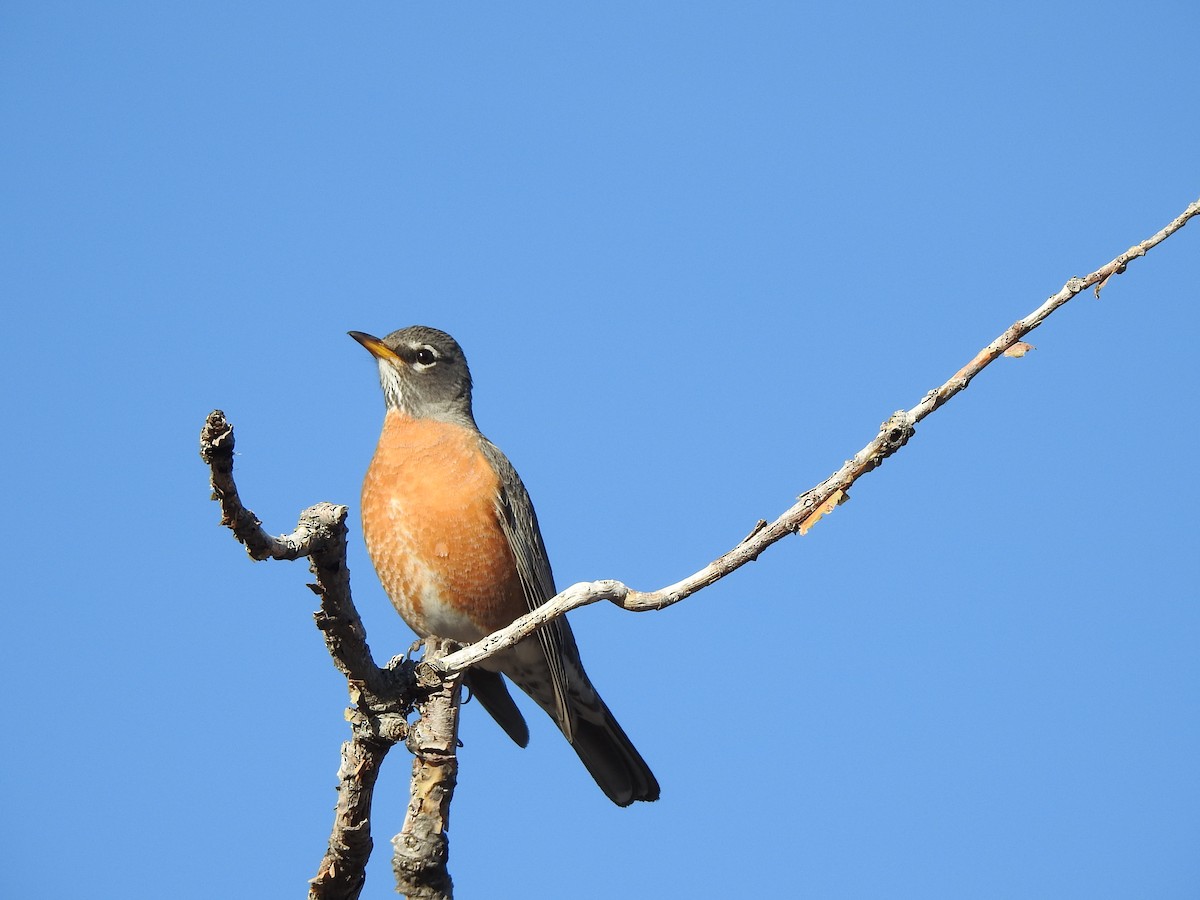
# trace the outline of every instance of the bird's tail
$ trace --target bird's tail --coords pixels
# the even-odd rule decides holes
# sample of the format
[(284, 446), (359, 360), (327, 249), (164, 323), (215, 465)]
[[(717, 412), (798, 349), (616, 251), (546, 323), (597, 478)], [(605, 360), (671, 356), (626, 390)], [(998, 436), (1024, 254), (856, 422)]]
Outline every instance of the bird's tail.
[(574, 721), (572, 747), (598, 785), (613, 802), (623, 807), (635, 801), (653, 801), (659, 799), (660, 787), (652, 771), (598, 695), (593, 695), (598, 704), (578, 711)]
[[(654, 775), (598, 693), (583, 669), (572, 633), (564, 618), (561, 632), (560, 659), (566, 687), (565, 698), (552, 688), (554, 680), (540, 644), (528, 639), (494, 658), (505, 675), (527, 694), (554, 720), (598, 785), (613, 802), (625, 807), (636, 801), (653, 801), (659, 799), (660, 787)], [(493, 676), (505, 694), (491, 690), (491, 678), (479, 684), (472, 669), (472, 686), (485, 706), (519, 745), (523, 746), (528, 733), (507, 714), (509, 706), (520, 717), (498, 676)]]

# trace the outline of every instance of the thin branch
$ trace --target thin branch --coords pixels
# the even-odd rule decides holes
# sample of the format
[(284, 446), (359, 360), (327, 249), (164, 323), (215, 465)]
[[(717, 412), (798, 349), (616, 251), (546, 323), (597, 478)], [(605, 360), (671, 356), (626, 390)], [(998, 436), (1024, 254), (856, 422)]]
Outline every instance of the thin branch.
[(1128, 264), (1175, 233), (1200, 212), (1200, 200), (1196, 201), (1164, 228), (1083, 278), (1071, 278), (1061, 290), (978, 352), (974, 358), (912, 408), (893, 413), (870, 442), (827, 479), (800, 496), (799, 501), (768, 525), (756, 527), (743, 541), (694, 574), (658, 590), (641, 593), (613, 580), (574, 584), (538, 608), (478, 642), (430, 664), (446, 672), (460, 672), (499, 651), (511, 647), (553, 619), (572, 610), (604, 599), (633, 612), (662, 609), (682, 600), (757, 558), (764, 550), (790, 534), (804, 531), (836, 504), (848, 497), (849, 488), (863, 475), (877, 468), (886, 458), (904, 446), (915, 431), (913, 426), (968, 386), (972, 378), (1085, 288), (1095, 285), (1097, 294), (1111, 277), (1124, 273)]

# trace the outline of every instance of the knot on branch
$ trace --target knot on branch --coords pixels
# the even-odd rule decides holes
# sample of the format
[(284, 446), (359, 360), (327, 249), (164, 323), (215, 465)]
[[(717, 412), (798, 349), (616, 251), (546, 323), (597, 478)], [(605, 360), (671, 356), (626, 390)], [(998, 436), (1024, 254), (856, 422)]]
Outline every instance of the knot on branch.
[(278, 539), (280, 549), (273, 555), (282, 559), (296, 559), (308, 555), (315, 565), (329, 567), (335, 570), (342, 568), (346, 554), (345, 547), (348, 531), (345, 523), (348, 516), (348, 507), (327, 502), (321, 502), (304, 510), (301, 514), (295, 531)]
[(415, 666), (414, 681), (416, 687), (425, 692), (435, 691), (441, 684), (446, 675), (446, 670), (439, 660), (434, 661), (422, 661)]
[(200, 456), (206, 464), (215, 468), (219, 467), (226, 474), (232, 470), (232, 461), (234, 446), (233, 426), (226, 420), (223, 410), (213, 410), (207, 417), (200, 436)]
[(356, 741), (375, 747), (384, 752), (396, 745), (407, 745), (410, 729), (407, 717), (413, 710), (415, 704), (397, 698), (377, 703), (369, 703), (361, 696), (354, 700), (358, 707), (346, 708), (344, 716)]
[(393, 838), (393, 870), (399, 890), (411, 900), (444, 900), (452, 895), (452, 882), (447, 869), (449, 850), (447, 836), (431, 829), (423, 829), (418, 833), (402, 833)]
[(337, 536), (345, 532), (345, 522), (348, 516), (348, 507), (328, 502), (320, 502), (302, 511), (298, 521), (298, 530), (304, 530)]
[(903, 447), (915, 433), (911, 418), (907, 411), (901, 410), (894, 413), (881, 425), (878, 440), (879, 449), (873, 464), (877, 466), (885, 459)]

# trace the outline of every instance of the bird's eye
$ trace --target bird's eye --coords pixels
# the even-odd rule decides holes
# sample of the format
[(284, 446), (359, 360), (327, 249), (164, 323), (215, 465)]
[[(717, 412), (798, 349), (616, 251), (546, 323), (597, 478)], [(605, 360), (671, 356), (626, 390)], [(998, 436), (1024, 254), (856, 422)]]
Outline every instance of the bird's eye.
[(414, 357), (417, 363), (424, 366), (429, 366), (436, 362), (437, 358), (434, 352), (429, 347), (422, 347), (417, 350)]

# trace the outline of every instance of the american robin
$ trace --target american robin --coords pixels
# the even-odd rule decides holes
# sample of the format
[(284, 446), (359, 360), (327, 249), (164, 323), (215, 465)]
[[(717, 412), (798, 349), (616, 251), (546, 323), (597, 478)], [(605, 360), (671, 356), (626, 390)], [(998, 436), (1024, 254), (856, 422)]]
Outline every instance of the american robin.
[[(547, 601), (557, 591), (531, 499), (510, 461), (478, 429), (472, 413), (472, 381), (463, 352), (451, 335), (426, 326), (411, 326), (380, 339), (361, 332), (349, 333), (376, 358), (387, 408), (381, 436), (362, 486), (362, 523), (368, 551), (381, 582), (398, 612), (420, 637), (434, 636), (466, 643), (477, 641)], [(554, 720), (601, 789), (618, 806), (659, 798), (659, 783), (586, 676), (569, 624), (561, 617), (512, 648), (495, 655), (468, 671), (465, 679), (473, 695), (518, 745), (527, 746), (529, 730), (503, 679), (504, 674), (543, 708)]]

